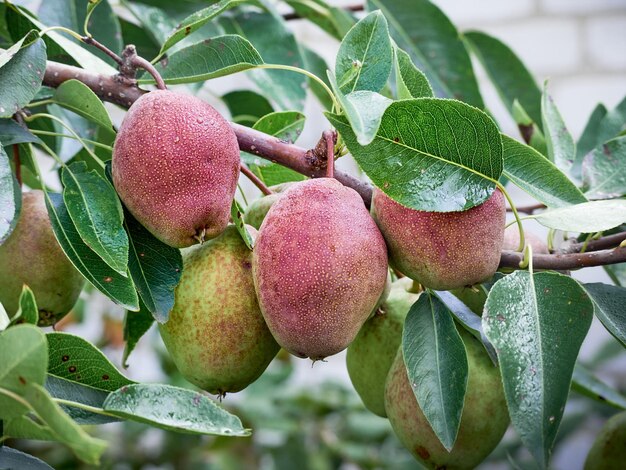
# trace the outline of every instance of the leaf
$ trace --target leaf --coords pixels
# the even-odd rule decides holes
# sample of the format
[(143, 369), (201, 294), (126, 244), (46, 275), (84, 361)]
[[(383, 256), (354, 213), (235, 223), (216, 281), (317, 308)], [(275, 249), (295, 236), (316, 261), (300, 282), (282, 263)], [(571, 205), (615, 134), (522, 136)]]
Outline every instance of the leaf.
[(124, 19), (120, 18), (120, 25), (124, 44), (132, 44), (136, 46), (137, 54), (142, 57), (157, 57), (160, 49), (158, 44), (148, 32), (143, 27)]
[(48, 373), (54, 376), (104, 391), (111, 392), (116, 390), (123, 386), (135, 383), (120, 373), (103, 353), (92, 344), (80, 337), (67, 333), (54, 332), (46, 335), (48, 342), (49, 356)]
[(19, 143), (41, 143), (40, 139), (34, 135), (27, 129), (23, 127), (13, 120), (11, 119), (0, 119), (0, 144), (6, 148), (11, 145)]
[(30, 288), (26, 285), (24, 285), (19, 298), (19, 306), (18, 310), (12, 319), (12, 323), (15, 323), (19, 319), (23, 323), (27, 323), (37, 325), (39, 318), (39, 312), (34, 294)]
[(605, 270), (613, 282), (617, 285), (624, 287), (626, 287), (626, 263), (619, 263), (614, 265), (604, 266)]
[(258, 93), (248, 90), (236, 90), (228, 93), (222, 96), (222, 100), (224, 101), (230, 112), (232, 121), (250, 127), (254, 125), (259, 119), (265, 115), (273, 112), (273, 108), (267, 99)]
[(15, 449), (10, 448), (6, 446), (2, 446), (0, 449), (0, 468), (7, 469), (38, 470), (54, 470), (53, 468), (43, 461), (33, 456)]
[(30, 32), (20, 39), (7, 49), (5, 50), (0, 50), (0, 68), (4, 66), (7, 63), (19, 52), (22, 47), (22, 45), (27, 38), (36, 38), (36, 36)]
[(161, 48), (159, 57), (175, 44), (183, 39), (191, 33), (195, 31), (208, 22), (225, 11), (246, 2), (246, 0), (222, 0), (194, 13), (183, 20), (165, 40)]
[(56, 90), (53, 99), (56, 103), (94, 123), (108, 130), (113, 131), (113, 125), (106, 109), (102, 102), (93, 91), (80, 81), (72, 79), (62, 83)]
[(496, 126), (489, 116), (477, 109), (458, 101), (426, 98), (393, 102), (385, 112), (377, 135), (370, 145), (360, 146), (345, 118), (331, 115), (327, 116), (342, 135), (348, 148), (360, 166), (378, 188), (403, 205), (417, 210), (446, 212), (466, 210), (484, 202), (492, 193), (502, 170), (502, 141)]
[(67, 211), (62, 195), (53, 193), (46, 193), (46, 205), (54, 233), (61, 247), (72, 263), (91, 284), (116, 303), (130, 310), (138, 310), (138, 298), (133, 282), (129, 276), (125, 277), (113, 270), (94, 252), (82, 241)]
[(0, 90), (0, 118), (11, 117), (14, 113), (28, 104), (35, 95), (42, 83), (46, 65), (46, 48), (43, 40), (37, 39), (29, 45), (25, 46), (17, 52), (10, 60), (0, 67), (0, 82), (2, 86)]
[(586, 156), (583, 162), (582, 170), (583, 182), (586, 189), (585, 194), (589, 199), (607, 199), (626, 195), (626, 135), (609, 141), (601, 145)]
[[(208, 39), (181, 49), (162, 60), (156, 66), (157, 70), (167, 84), (189, 83), (203, 81), (250, 69), (263, 63), (263, 59), (249, 41), (238, 35), (225, 35)], [(155, 81), (146, 73), (139, 83), (152, 83)]]
[(588, 202), (542, 212), (528, 217), (535, 219), (544, 226), (559, 230), (584, 233), (593, 233), (608, 230), (618, 226), (626, 221), (626, 200), (615, 199), (617, 200), (603, 200)]
[(244, 428), (238, 418), (218, 406), (206, 396), (197, 392), (167, 385), (155, 384), (135, 384), (123, 387), (117, 391), (110, 394), (103, 406), (104, 410), (117, 416), (128, 419), (149, 424), (163, 429), (194, 434), (203, 434), (229, 436), (250, 436), (250, 431)]
[(300, 17), (307, 19), (338, 40), (342, 39), (355, 22), (354, 18), (349, 12), (342, 8), (333, 7), (321, 0), (286, 0), (286, 3), (291, 6)]
[(560, 171), (554, 164), (534, 149), (502, 134), (504, 162), (504, 175), (517, 186), (547, 206), (556, 208), (586, 202), (586, 198), (567, 176)]
[(396, 82), (397, 94), (398, 99), (404, 99), (428, 97), (433, 97), (433, 91), (426, 77), (413, 63), (410, 57), (406, 52), (395, 46), (394, 62)]
[(85, 244), (101, 257), (108, 265), (123, 276), (127, 277), (129, 242), (128, 237), (123, 228), (123, 210), (118, 197), (112, 185), (104, 178), (93, 171), (87, 171), (87, 165), (83, 162), (78, 162), (62, 168), (62, 181), (64, 185), (63, 197), (69, 214)]
[(571, 170), (576, 153), (576, 148), (575, 143), (563, 120), (557, 107), (552, 98), (547, 92), (547, 83), (544, 87), (541, 104), (543, 127), (547, 145), (548, 157), (558, 168), (565, 172)]
[(336, 57), (335, 74), (341, 93), (346, 94), (361, 90), (379, 92), (385, 85), (391, 72), (392, 50), (387, 21), (380, 11), (374, 11), (366, 16), (350, 29), (341, 43)]
[(598, 379), (586, 368), (580, 364), (576, 364), (573, 374), (572, 386), (572, 390), (601, 402), (608, 404), (616, 408), (626, 410), (626, 397), (614, 389)]
[(484, 107), (469, 55), (458, 31), (439, 7), (427, 0), (368, 0), (367, 4), (370, 11), (380, 9), (388, 21), (391, 35), (399, 47), (408, 53), (416, 66), (426, 74), (437, 96), (457, 99), (479, 108)]
[[(330, 84), (327, 78), (327, 74), (328, 66), (323, 58), (313, 51), (305, 46), (301, 45), (301, 48), (306, 70), (312, 73), (319, 78), (330, 88)], [(308, 86), (325, 110), (331, 110), (333, 103), (332, 99), (327, 92), (325, 88), (320, 85), (317, 81), (307, 77)]]
[(138, 342), (141, 338), (149, 329), (155, 321), (149, 310), (140, 302), (140, 310), (137, 312), (126, 311), (124, 321), (124, 339), (126, 343), (124, 350), (122, 361), (123, 367), (128, 368), (128, 358)]
[[(241, 35), (249, 41), (259, 53), (266, 64), (280, 64), (302, 68), (304, 64), (298, 45), (293, 34), (286, 26), (282, 19), (269, 13), (261, 13), (246, 11), (233, 16), (220, 18), (220, 23), (228, 33)], [(304, 76), (294, 71), (258, 69), (250, 72), (250, 77), (265, 95), (270, 96), (280, 109), (302, 111), (306, 95), (305, 85), (306, 81)]]
[(402, 349), (409, 380), (418, 403), (433, 430), (445, 448), (450, 451), (455, 443), (463, 409), (468, 377), (468, 364), (464, 344), (455, 326), (450, 312), (444, 303), (435, 295), (427, 291), (421, 295), (408, 312), (403, 329)]
[(626, 288), (614, 286), (602, 283), (588, 283), (583, 286), (593, 302), (594, 311), (595, 315), (612, 335), (626, 347), (626, 317), (624, 316), (626, 301)]
[(532, 75), (516, 54), (505, 44), (493, 36), (477, 31), (471, 31), (463, 34), (472, 51), (480, 61), (508, 111), (513, 115), (513, 104), (517, 100), (533, 122), (541, 125), (542, 120), (541, 105), (541, 92)]
[(0, 303), (0, 333), (6, 329), (9, 325), (11, 321), (10, 320), (2, 303)]
[(0, 140), (0, 245), (7, 240), (18, 222), (22, 203), (22, 194), (20, 186), (13, 174), (9, 158), (3, 148)]
[(525, 141), (527, 141), (529, 145), (543, 155), (547, 155), (547, 147), (544, 134), (539, 128), (539, 124), (530, 118), (520, 103), (515, 99), (512, 106), (512, 116), (517, 125), (519, 130)]
[(551, 272), (531, 273), (524, 271), (517, 271), (496, 282), (489, 293), (483, 317), (484, 332), (495, 347), (498, 354), (506, 398), (512, 423), (524, 444), (541, 466), (545, 469), (561, 421), (578, 352), (591, 324), (593, 307), (582, 287), (570, 277)]
[(252, 250), (254, 245), (254, 240), (248, 231), (243, 218), (243, 212), (238, 203), (234, 198), (231, 207), (231, 217), (236, 227), (238, 232), (242, 238), (248, 249)]

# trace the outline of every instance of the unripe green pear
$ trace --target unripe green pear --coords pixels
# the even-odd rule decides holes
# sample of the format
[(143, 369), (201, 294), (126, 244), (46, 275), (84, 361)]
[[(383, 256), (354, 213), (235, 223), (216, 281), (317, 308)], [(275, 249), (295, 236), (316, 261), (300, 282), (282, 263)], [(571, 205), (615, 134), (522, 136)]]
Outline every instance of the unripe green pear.
[(357, 192), (333, 179), (319, 178), (294, 184), (273, 204), (261, 226), (254, 249), (253, 264), (254, 279), (260, 306), (267, 324), (280, 345), (294, 355), (319, 360), (345, 349), (356, 336), (376, 305), (384, 289), (387, 276), (387, 253), (383, 238)]
[(266, 325), (258, 305), (252, 277), (252, 252), (248, 249), (233, 225), (229, 225), (217, 238), (186, 250), (183, 256), (183, 272), (175, 293), (175, 304), (166, 323), (160, 326), (160, 331), (167, 349), (180, 372), (187, 380), (210, 393), (222, 395), (228, 392), (240, 391), (259, 377), (280, 349)]
[(621, 412), (611, 417), (605, 424), (596, 438), (590, 451), (585, 461), (584, 470), (612, 470), (624, 468), (626, 460), (626, 412)]
[(283, 192), (294, 183), (288, 183), (290, 182), (270, 187), (272, 194), (264, 196), (253, 201), (246, 209), (244, 216), (245, 223), (249, 224), (258, 230), (260, 227), (267, 213), (271, 207), (279, 198), (282, 192)]
[(402, 278), (393, 283), (388, 297), (382, 304), (378, 312), (364, 324), (354, 341), (348, 347), (346, 360), (348, 372), (352, 383), (367, 409), (382, 417), (386, 417), (384, 402), (385, 381), (402, 340), (402, 335), (404, 320), (411, 306), (418, 298), (420, 294), (411, 292), (413, 281), (408, 278)]
[(132, 215), (157, 238), (172, 247), (184, 247), (218, 236), (228, 224), (231, 205), (239, 174), (240, 160), (237, 139), (228, 122), (210, 105), (192, 96), (158, 89), (144, 95), (131, 106), (119, 130), (114, 146), (112, 161), (112, 174), (114, 185), (120, 197)]
[(393, 200), (375, 187), (372, 202), (372, 214), (385, 238), (389, 251), (390, 263), (404, 274), (425, 286), (437, 290), (449, 290), (475, 284), (490, 278), (498, 268), (502, 248), (506, 213), (504, 196), (498, 189), (483, 204), (461, 212), (429, 212), (410, 209)]
[(35, 297), (39, 311), (39, 326), (50, 326), (67, 314), (75, 304), (84, 285), (85, 280), (69, 260), (56, 240), (47, 212), (43, 191), (34, 190), (23, 194), (22, 207), (18, 222), (10, 236), (0, 247), (0, 300), (10, 318), (19, 310), (19, 299), (24, 284), (28, 285)]
[(448, 452), (439, 441), (418, 404), (409, 381), (401, 350), (400, 348), (387, 378), (385, 393), (385, 408), (393, 429), (404, 446), (421, 462), (430, 469), (473, 469), (489, 455), (501, 440), (509, 424), (509, 418), (499, 370), (494, 366), (480, 342), (463, 329), (459, 329), (467, 354), (469, 373), (464, 406), (457, 438), (452, 450)]
[[(504, 235), (503, 250), (518, 251), (520, 239), (518, 226), (515, 224), (506, 228)], [(549, 251), (546, 242), (533, 233), (525, 230), (524, 233), (525, 241), (525, 245), (531, 245), (534, 254), (549, 254)]]

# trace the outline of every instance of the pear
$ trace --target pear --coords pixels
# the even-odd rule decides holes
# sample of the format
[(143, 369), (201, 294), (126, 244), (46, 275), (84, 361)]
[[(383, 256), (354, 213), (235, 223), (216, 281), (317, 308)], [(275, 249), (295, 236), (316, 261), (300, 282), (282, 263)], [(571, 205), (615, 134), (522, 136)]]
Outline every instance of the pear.
[(421, 462), (429, 468), (464, 469), (473, 469), (488, 456), (501, 440), (509, 424), (509, 418), (499, 370), (494, 366), (480, 342), (461, 328), (460, 334), (466, 347), (469, 370), (469, 374), (464, 406), (457, 438), (453, 447), (449, 453), (439, 441), (418, 404), (408, 379), (401, 348), (398, 352), (387, 378), (385, 393), (385, 409), (394, 431), (404, 446)]
[(622, 412), (613, 416), (607, 421), (594, 442), (585, 462), (584, 470), (610, 470), (623, 468), (626, 457), (626, 412)]
[(413, 281), (408, 278), (401, 278), (392, 284), (389, 295), (375, 315), (365, 323), (354, 340), (347, 349), (346, 365), (352, 383), (367, 409), (382, 417), (386, 417), (384, 402), (385, 381), (402, 340), (402, 335), (404, 320), (411, 306), (418, 298), (420, 294), (411, 292)]
[(239, 174), (240, 160), (237, 139), (228, 122), (210, 105), (192, 96), (164, 90), (157, 90), (144, 95), (131, 106), (122, 123), (115, 141), (112, 160), (112, 174), (114, 185), (122, 201), (135, 218), (160, 240), (173, 247), (187, 247), (197, 242), (213, 238), (220, 234), (228, 224), (231, 206)]
[[(519, 248), (519, 230), (516, 224), (506, 228), (504, 235), (503, 250), (517, 251)], [(549, 251), (546, 242), (532, 232), (524, 231), (525, 244), (531, 246), (534, 254), (549, 254)]]
[(253, 201), (247, 208), (244, 215), (245, 223), (250, 225), (258, 230), (260, 227), (267, 213), (271, 207), (279, 198), (282, 192), (283, 192), (294, 183), (287, 182), (289, 183), (284, 183), (270, 187), (272, 194), (264, 196)]
[(384, 291), (387, 274), (387, 251), (382, 237), (358, 193), (329, 177), (295, 183), (273, 204), (261, 226), (254, 250), (253, 261), (254, 280), (261, 310), (272, 333), (280, 345), (294, 355), (319, 360), (345, 349), (356, 336), (360, 328), (370, 315)]
[(413, 210), (398, 203), (375, 187), (372, 202), (372, 214), (384, 236), (389, 249), (390, 263), (404, 274), (419, 282), (424, 286), (437, 290), (449, 290), (479, 283), (491, 277), (498, 269), (503, 242), (506, 212), (504, 196), (497, 189), (489, 199), (480, 205), (463, 212), (430, 212)]
[(248, 249), (233, 225), (229, 225), (217, 238), (186, 250), (183, 256), (183, 273), (175, 292), (175, 304), (166, 323), (159, 326), (166, 347), (179, 371), (188, 381), (213, 394), (221, 395), (242, 390), (260, 376), (280, 349), (266, 325), (257, 302), (252, 275), (252, 252)]
[(84, 285), (85, 280), (66, 256), (56, 239), (48, 216), (43, 191), (35, 190), (23, 194), (22, 209), (17, 223), (12, 233), (0, 247), (0, 300), (10, 318), (19, 310), (19, 299), (24, 284), (28, 285), (35, 297), (39, 311), (39, 326), (48, 326), (54, 324), (69, 312), (75, 304)]

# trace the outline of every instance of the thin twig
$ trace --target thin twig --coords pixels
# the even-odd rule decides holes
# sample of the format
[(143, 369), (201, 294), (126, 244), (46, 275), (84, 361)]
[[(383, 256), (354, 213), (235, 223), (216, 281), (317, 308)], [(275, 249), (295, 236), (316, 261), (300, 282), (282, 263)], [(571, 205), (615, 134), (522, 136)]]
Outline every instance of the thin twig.
[[(342, 8), (347, 11), (354, 12), (364, 11), (365, 7), (363, 4), (355, 4), (357, 5), (352, 5), (344, 7)], [(291, 12), (283, 15), (283, 19), (288, 21), (293, 20), (301, 19), (303, 17), (302, 16), (295, 12)]]
[(329, 178), (334, 178), (334, 149), (336, 134), (331, 131), (327, 130), (323, 132), (323, 136), (326, 142), (326, 161), (327, 171), (326, 176)]
[[(523, 213), (530, 215), (531, 215), (537, 210), (546, 208), (545, 204), (540, 203), (526, 206), (516, 206), (517, 211)], [(512, 212), (512, 210), (510, 207), (506, 209), (508, 212)]]
[(167, 88), (164, 81), (159, 73), (153, 65), (148, 61), (142, 57), (135, 55), (131, 59), (133, 65), (137, 68), (141, 68), (147, 71), (155, 80), (157, 88), (161, 90), (166, 90)]
[[(626, 262), (626, 248), (617, 248), (612, 250), (605, 250), (582, 253), (578, 253), (562, 254), (558, 253), (552, 254), (533, 254), (533, 269), (564, 271), (596, 266), (608, 265)], [(519, 269), (519, 264), (523, 259), (523, 253), (511, 251), (503, 251), (501, 255), (500, 268), (508, 268)]]
[(265, 195), (270, 195), (274, 193), (248, 168), (245, 164), (241, 163), (240, 166), (241, 171), (261, 192)]
[(21, 188), (22, 185), (21, 166), (19, 147), (19, 145), (18, 144), (14, 144), (13, 147), (13, 152), (15, 171), (15, 176), (17, 181)]
[(119, 66), (123, 64), (123, 59), (117, 54), (91, 36), (84, 36), (81, 38), (84, 43), (95, 47), (103, 52), (116, 62)]
[[(585, 249), (585, 252), (590, 252), (612, 248), (620, 245), (620, 243), (626, 240), (626, 232), (621, 232), (615, 234), (604, 236), (596, 240), (587, 241)], [(585, 245), (584, 241), (580, 243), (573, 243), (567, 247), (566, 252), (571, 253), (580, 253)]]

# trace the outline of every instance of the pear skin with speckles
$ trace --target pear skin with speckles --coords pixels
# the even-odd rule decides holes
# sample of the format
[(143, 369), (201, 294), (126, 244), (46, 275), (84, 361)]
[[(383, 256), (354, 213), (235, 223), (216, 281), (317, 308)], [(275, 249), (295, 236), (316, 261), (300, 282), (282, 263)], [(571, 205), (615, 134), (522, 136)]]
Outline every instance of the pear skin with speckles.
[(188, 381), (213, 394), (224, 395), (242, 390), (259, 377), (279, 351), (279, 347), (266, 325), (258, 305), (252, 277), (252, 253), (246, 246), (234, 225), (230, 225), (217, 238), (185, 250), (183, 257), (183, 272), (175, 293), (175, 304), (166, 323), (160, 325), (160, 332), (167, 349), (180, 372)]
[(385, 390), (385, 409), (393, 429), (401, 442), (426, 468), (454, 470), (459, 469), (473, 469), (489, 455), (501, 440), (509, 424), (509, 417), (499, 370), (491, 361), (481, 342), (462, 328), (458, 328), (466, 349), (469, 369), (469, 374), (464, 406), (457, 438), (450, 452), (445, 449), (436, 436), (419, 406), (409, 381), (401, 349), (399, 349), (388, 375)]
[(367, 409), (382, 417), (386, 417), (384, 402), (385, 381), (402, 340), (402, 333), (404, 320), (411, 306), (419, 297), (418, 293), (410, 292), (414, 282), (408, 278), (403, 278), (394, 282), (387, 298), (382, 304), (376, 314), (365, 323), (354, 340), (347, 349), (346, 363), (351, 382)]
[(402, 206), (375, 187), (372, 202), (372, 214), (382, 233), (389, 249), (390, 264), (407, 276), (420, 282), (423, 286), (437, 290), (449, 290), (479, 283), (491, 277), (498, 269), (503, 242), (506, 213), (505, 201), (502, 193), (498, 189), (484, 203), (463, 212), (435, 212), (419, 211)]
[(621, 412), (611, 417), (605, 424), (596, 438), (588, 455), (585, 462), (584, 470), (612, 470), (624, 467), (626, 460), (626, 412)]
[(113, 183), (120, 197), (132, 215), (156, 237), (168, 245), (181, 248), (216, 237), (226, 228), (239, 174), (240, 160), (237, 139), (229, 124), (212, 106), (195, 97), (165, 90), (157, 90), (143, 95), (130, 108), (118, 132), (113, 151), (112, 164)]
[(261, 310), (272, 333), (280, 345), (295, 356), (319, 360), (338, 353), (350, 344), (375, 307), (384, 290), (387, 276), (387, 253), (383, 238), (357, 192), (333, 179), (319, 178), (294, 184), (273, 204), (261, 226), (254, 248), (253, 261), (254, 280)]
[(22, 209), (17, 223), (12, 233), (0, 247), (0, 300), (10, 318), (19, 310), (19, 300), (24, 283), (33, 291), (39, 311), (39, 326), (48, 326), (54, 324), (69, 312), (76, 302), (86, 281), (69, 260), (56, 240), (47, 212), (43, 191), (35, 190), (23, 194)]

